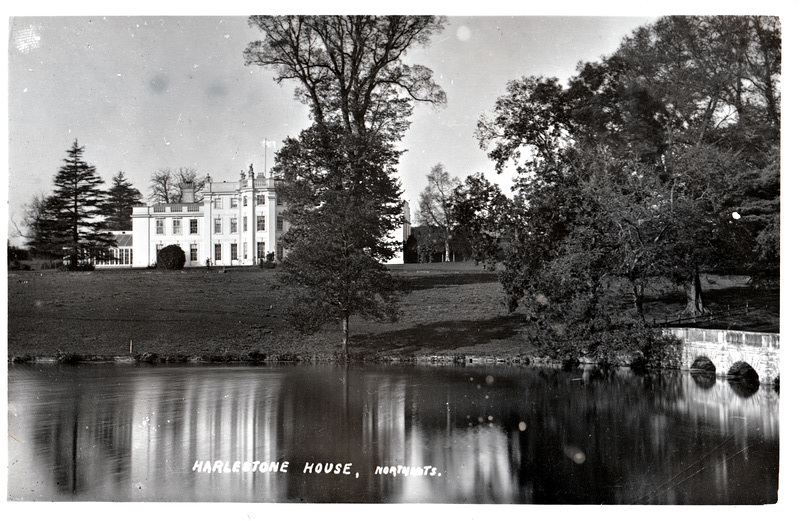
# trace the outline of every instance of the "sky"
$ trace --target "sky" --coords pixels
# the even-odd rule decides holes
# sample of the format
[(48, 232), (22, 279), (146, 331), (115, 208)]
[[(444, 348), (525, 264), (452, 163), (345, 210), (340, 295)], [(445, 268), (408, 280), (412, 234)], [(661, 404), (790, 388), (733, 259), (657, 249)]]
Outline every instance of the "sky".
[[(295, 84), (276, 84), (273, 70), (244, 65), (243, 51), (248, 43), (262, 38), (258, 30), (249, 27), (245, 16), (168, 16), (10, 17), (8, 57), (9, 174), (8, 183), (9, 236), (14, 239), (14, 224), (22, 221), (23, 207), (36, 195), (52, 192), (52, 181), (74, 140), (85, 149), (84, 158), (110, 186), (111, 178), (121, 171), (147, 197), (150, 176), (160, 168), (191, 167), (217, 181), (234, 180), (253, 163), (256, 172), (271, 168), (281, 141), (309, 126), (308, 107), (294, 99)], [(655, 17), (453, 17), (427, 47), (411, 49), (404, 61), (430, 67), (449, 98), (446, 108), (436, 109), (422, 105), (416, 109), (401, 148), (406, 150), (399, 164), (399, 175), (413, 214), (430, 169), (438, 163), (460, 179), (479, 171), (508, 188), (512, 174), (499, 176), (473, 135), (481, 112), (490, 112), (496, 99), (504, 93), (508, 81), (531, 75), (556, 76), (565, 84), (581, 61), (593, 61), (613, 52), (626, 34)]]

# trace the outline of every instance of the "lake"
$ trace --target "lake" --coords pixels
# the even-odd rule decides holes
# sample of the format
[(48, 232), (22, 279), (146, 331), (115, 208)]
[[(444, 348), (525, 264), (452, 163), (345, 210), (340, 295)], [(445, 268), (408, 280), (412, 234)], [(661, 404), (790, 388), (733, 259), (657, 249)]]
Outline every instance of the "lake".
[(779, 394), (764, 385), (756, 389), (722, 379), (683, 372), (636, 373), (627, 369), (560, 369), (504, 365), (452, 366), (332, 364), (220, 365), (31, 364), (9, 366), (8, 499), (19, 501), (88, 501), (416, 503), (653, 504), (770, 504), (778, 500)]

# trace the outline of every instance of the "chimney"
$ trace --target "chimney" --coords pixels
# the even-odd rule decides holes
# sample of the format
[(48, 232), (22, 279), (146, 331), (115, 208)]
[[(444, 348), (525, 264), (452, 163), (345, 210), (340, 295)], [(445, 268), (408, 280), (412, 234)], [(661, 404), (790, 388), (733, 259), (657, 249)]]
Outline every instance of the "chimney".
[(195, 203), (195, 186), (194, 182), (184, 182), (180, 183), (181, 197), (181, 202), (188, 203)]

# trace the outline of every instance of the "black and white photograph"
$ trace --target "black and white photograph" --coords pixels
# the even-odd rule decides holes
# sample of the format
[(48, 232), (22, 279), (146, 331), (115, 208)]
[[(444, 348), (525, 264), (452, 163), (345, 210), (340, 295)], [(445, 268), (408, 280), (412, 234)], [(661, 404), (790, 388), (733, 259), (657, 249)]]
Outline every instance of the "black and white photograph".
[(78, 503), (124, 511), (127, 505), (243, 506), (262, 519), (276, 503), (300, 513), (320, 505), (409, 505), (650, 506), (636, 515), (652, 515), (669, 505), (735, 507), (751, 516), (775, 516), (789, 498), (781, 442), (781, 339), (781, 246), (782, 82), (787, 15), (773, 3), (729, 10), (585, 11), (462, 14), (433, 4), (409, 14), (382, 7), (316, 12), (305, 6), (255, 6), (247, 13), (104, 14), (106, 9), (7, 16), (7, 467), (5, 503), (21, 515), (42, 505), (51, 516)]

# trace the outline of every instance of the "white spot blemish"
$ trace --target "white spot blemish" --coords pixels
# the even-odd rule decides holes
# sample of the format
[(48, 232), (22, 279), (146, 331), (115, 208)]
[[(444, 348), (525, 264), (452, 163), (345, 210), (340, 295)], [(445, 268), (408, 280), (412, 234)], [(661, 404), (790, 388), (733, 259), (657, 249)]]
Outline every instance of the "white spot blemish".
[(38, 33), (38, 27), (32, 25), (26, 28), (18, 30), (14, 35), (12, 41), (15, 48), (22, 53), (26, 53), (41, 46), (41, 37)]
[(465, 41), (469, 40), (471, 36), (471, 32), (469, 28), (466, 26), (460, 26), (457, 30), (457, 38), (461, 41)]

